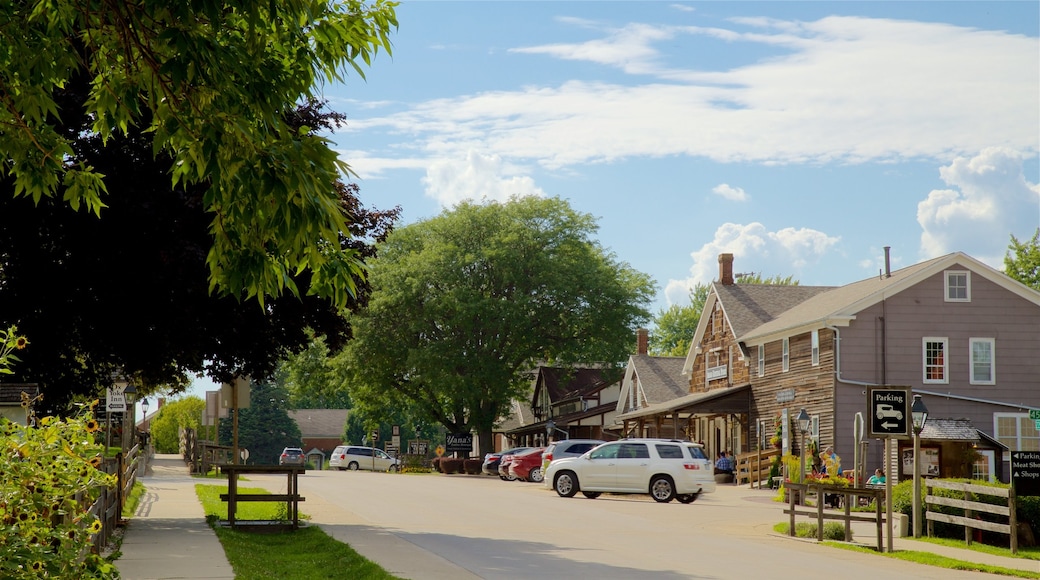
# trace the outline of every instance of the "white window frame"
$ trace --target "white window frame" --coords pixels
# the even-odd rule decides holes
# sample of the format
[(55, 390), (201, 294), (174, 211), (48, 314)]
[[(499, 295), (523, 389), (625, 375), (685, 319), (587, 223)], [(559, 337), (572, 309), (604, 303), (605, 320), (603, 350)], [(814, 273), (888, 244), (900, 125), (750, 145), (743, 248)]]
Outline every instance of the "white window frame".
[(765, 377), (765, 345), (758, 345), (758, 377)]
[(790, 369), (790, 349), (789, 338), (782, 338), (782, 371), (787, 373)]
[[(996, 385), (995, 370), (995, 338), (987, 338), (971, 337), (969, 341), (969, 383), (973, 385)], [(977, 380), (975, 370), (976, 365), (975, 344), (989, 344), (989, 379)]]
[[(971, 272), (966, 270), (948, 270), (944, 272), (944, 298), (946, 302), (971, 302)], [(955, 286), (951, 285), (951, 278), (955, 276), (962, 276), (963, 274), (965, 281), (964, 285), (965, 297), (951, 297), (951, 290), (960, 288), (960, 285)]]
[[(948, 337), (922, 337), (922, 381), (926, 384), (949, 384), (949, 342)], [(928, 364), (928, 343), (938, 343), (942, 344), (942, 379), (928, 378), (929, 365)]]
[(811, 333), (811, 361), (812, 366), (819, 366), (820, 362), (820, 353), (819, 330), (813, 330)]
[[(1028, 413), (993, 413), (993, 432), (996, 439), (1008, 447), (1010, 451), (1035, 451), (1040, 450), (1040, 434), (1035, 427), (1035, 421), (1029, 418)], [(1007, 419), (1014, 418), (1015, 433), (1000, 432), (1000, 419)], [(1023, 440), (1028, 440), (1031, 444), (1023, 446)], [(1004, 457), (1006, 461), (1009, 456)]]

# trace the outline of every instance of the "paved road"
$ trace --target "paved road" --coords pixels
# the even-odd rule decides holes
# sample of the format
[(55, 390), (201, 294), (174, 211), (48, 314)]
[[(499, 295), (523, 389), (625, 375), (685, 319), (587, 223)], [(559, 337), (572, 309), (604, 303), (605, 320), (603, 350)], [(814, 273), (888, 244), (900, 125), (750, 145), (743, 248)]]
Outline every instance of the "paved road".
[[(579, 496), (565, 500), (539, 485), (504, 481), (489, 477), (313, 471), (300, 478), (300, 489), (307, 499), (301, 510), (313, 517), (311, 521), (399, 576), (418, 579), (461, 578), (510, 579), (526, 576), (557, 578), (636, 579), (724, 578), (747, 577), (771, 579), (839, 575), (843, 580), (979, 578), (978, 574), (936, 568), (825, 547), (776, 535), (771, 527), (784, 519), (781, 505), (771, 501), (772, 492), (727, 486), (687, 506), (679, 503), (657, 504), (645, 496), (604, 496), (592, 501)], [(251, 481), (277, 492), (285, 481), (252, 476)], [(873, 538), (864, 534), (856, 540), (872, 544)]]

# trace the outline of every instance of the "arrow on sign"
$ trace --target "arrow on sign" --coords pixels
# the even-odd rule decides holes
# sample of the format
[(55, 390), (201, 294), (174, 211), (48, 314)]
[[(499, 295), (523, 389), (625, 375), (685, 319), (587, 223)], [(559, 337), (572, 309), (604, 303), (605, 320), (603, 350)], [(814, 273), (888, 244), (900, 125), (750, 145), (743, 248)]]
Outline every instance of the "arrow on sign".
[(885, 429), (888, 430), (899, 426), (899, 424), (895, 424), (887, 422), (885, 422), (880, 425)]

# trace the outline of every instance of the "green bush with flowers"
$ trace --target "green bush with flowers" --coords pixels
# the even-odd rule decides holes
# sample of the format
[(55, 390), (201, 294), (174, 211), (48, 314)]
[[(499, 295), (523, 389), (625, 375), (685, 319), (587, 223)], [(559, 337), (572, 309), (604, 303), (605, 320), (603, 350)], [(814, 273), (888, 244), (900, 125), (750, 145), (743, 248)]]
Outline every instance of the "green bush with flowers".
[[(98, 579), (119, 577), (115, 567), (91, 550), (91, 536), (101, 530), (101, 522), (87, 511), (103, 487), (115, 485), (115, 477), (99, 471), (102, 446), (96, 443), (97, 422), (91, 417), (96, 401), (91, 405), (84, 405), (75, 416), (65, 419), (47, 417), (37, 420), (32, 415), (29, 427), (0, 417), (0, 578), (11, 579), (34, 578)], [(13, 327), (0, 333), (0, 370), (9, 369), (12, 349), (23, 348), (26, 342)], [(22, 405), (31, 412), (32, 401), (23, 393)]]

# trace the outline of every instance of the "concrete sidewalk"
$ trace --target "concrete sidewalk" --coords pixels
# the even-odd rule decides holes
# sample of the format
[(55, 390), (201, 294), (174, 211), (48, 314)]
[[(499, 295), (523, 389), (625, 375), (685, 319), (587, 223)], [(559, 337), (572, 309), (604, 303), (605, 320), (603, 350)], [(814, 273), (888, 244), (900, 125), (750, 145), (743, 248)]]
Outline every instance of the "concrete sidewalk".
[(216, 534), (206, 523), (204, 512), (195, 492), (195, 480), (190, 477), (187, 466), (179, 455), (157, 455), (151, 460), (148, 472), (140, 480), (147, 490), (124, 533), (120, 557), (115, 564), (122, 578), (128, 580), (155, 579), (234, 579), (234, 574)]

